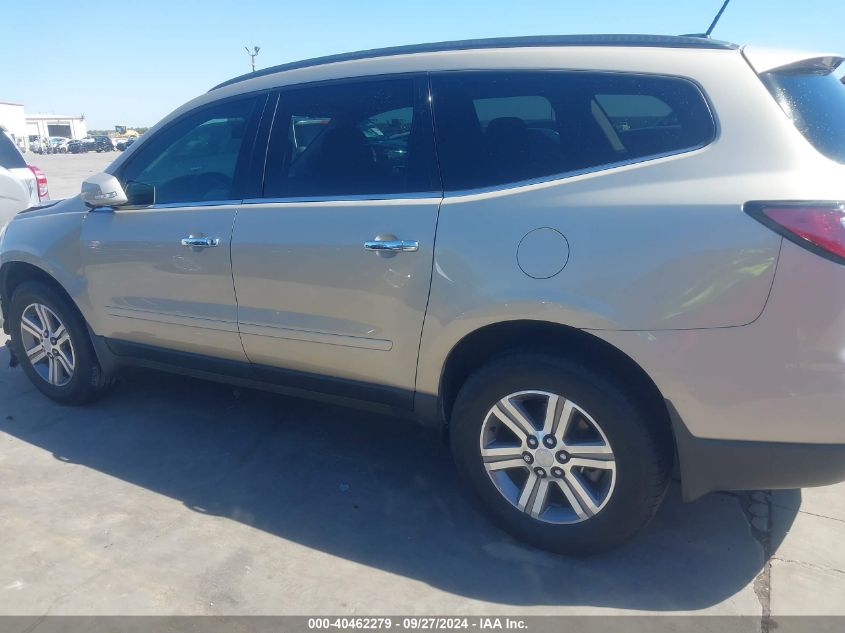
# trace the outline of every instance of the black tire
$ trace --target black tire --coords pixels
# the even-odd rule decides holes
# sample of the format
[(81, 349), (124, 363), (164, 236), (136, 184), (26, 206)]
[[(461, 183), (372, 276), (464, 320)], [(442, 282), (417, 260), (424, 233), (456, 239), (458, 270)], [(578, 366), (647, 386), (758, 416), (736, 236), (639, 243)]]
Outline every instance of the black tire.
[[(24, 372), (37, 389), (56, 402), (67, 405), (78, 405), (90, 402), (103, 394), (110, 384), (106, 379), (97, 361), (86, 325), (81, 315), (65, 296), (51, 286), (40, 282), (27, 281), (16, 287), (10, 302), (9, 317), (9, 328), (12, 349)], [(21, 327), (22, 314), (27, 307), (35, 303), (39, 303), (47, 307), (57, 316), (67, 329), (73, 349), (74, 357), (73, 373), (67, 384), (61, 385), (50, 384), (35, 368), (28, 358), (22, 338)]]
[[(624, 390), (581, 363), (542, 354), (524, 353), (501, 357), (477, 370), (463, 385), (456, 399), (450, 421), (450, 443), (459, 474), (496, 524), (517, 538), (542, 549), (565, 554), (583, 554), (599, 552), (622, 544), (644, 527), (653, 516), (665, 495), (670, 479), (673, 453), (671, 436), (626, 394)], [(615, 458), (615, 486), (603, 507), (594, 515), (579, 523), (552, 523), (535, 518), (520, 510), (500, 492), (485, 468), (481, 453), (480, 436), (486, 415), (498, 401), (508, 395), (527, 390), (547, 391), (559, 395), (578, 404), (599, 424), (611, 447)]]

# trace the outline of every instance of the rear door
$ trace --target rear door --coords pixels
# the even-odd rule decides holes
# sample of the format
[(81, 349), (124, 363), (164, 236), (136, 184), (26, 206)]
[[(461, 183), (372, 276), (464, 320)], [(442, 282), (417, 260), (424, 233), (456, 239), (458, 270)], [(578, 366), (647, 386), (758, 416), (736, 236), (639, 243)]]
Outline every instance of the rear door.
[(232, 267), (238, 301), (238, 320), (244, 349), (257, 375), (308, 389), (409, 406), (430, 282), (435, 232), (441, 193), (435, 158), (426, 79), (403, 76), (389, 79), (355, 80), (285, 89), (280, 94), (268, 149), (263, 198), (246, 201), (238, 215), (232, 243)]

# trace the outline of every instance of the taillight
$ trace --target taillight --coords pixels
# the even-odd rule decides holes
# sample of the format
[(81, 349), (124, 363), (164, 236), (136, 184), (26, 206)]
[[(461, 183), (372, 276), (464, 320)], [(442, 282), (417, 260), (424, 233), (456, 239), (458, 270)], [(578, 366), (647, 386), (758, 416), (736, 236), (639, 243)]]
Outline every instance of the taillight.
[(49, 196), (48, 185), (46, 177), (42, 171), (37, 167), (29, 164), (28, 167), (36, 178), (39, 198), (39, 200), (46, 200)]
[(787, 239), (825, 258), (845, 265), (845, 202), (749, 202), (744, 205), (744, 210), (760, 222), (779, 233)]

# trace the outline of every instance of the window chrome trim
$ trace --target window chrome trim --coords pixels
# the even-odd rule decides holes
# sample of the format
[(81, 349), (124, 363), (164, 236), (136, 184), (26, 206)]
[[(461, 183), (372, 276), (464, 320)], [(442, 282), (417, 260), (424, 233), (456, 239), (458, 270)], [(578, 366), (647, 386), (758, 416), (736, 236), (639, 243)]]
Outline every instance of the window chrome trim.
[(370, 194), (315, 196), (291, 197), (272, 197), (247, 199), (243, 200), (243, 205), (266, 204), (328, 202), (350, 202), (373, 201), (408, 200), (443, 199), (443, 191), (434, 191), (432, 192), (420, 192), (385, 194), (374, 193)]
[(485, 187), (444, 192), (444, 198), (451, 198), (498, 192), (567, 179), (575, 177), (608, 171), (619, 168), (676, 156), (683, 156), (706, 148), (714, 143), (717, 137), (708, 141), (688, 148), (633, 158), (565, 172), (560, 172), (546, 176)]
[(226, 200), (196, 201), (165, 203), (156, 203), (146, 208), (157, 209), (163, 209), (189, 207), (229, 206), (239, 205), (244, 201), (241, 199), (230, 199)]
[(271, 197), (254, 198), (239, 200), (230, 200), (166, 203), (137, 207), (126, 205), (117, 208), (152, 209), (165, 209), (189, 207), (226, 206), (240, 205), (333, 202), (347, 202), (436, 199), (460, 197), (504, 191), (562, 180), (584, 175), (608, 171), (619, 168), (672, 157), (690, 154), (706, 148), (714, 143), (716, 138), (707, 142), (688, 148), (628, 159), (581, 169), (555, 173), (547, 176), (496, 185), (487, 187), (450, 191), (440, 191), (381, 194), (377, 193), (348, 195)]
[(241, 199), (233, 200), (198, 201), (193, 201), (166, 203), (159, 203), (151, 205), (134, 205), (130, 203), (125, 204), (115, 207), (99, 207), (99, 209), (106, 209), (114, 211), (123, 209), (128, 210), (151, 210), (196, 207), (227, 206), (238, 206), (245, 202)]

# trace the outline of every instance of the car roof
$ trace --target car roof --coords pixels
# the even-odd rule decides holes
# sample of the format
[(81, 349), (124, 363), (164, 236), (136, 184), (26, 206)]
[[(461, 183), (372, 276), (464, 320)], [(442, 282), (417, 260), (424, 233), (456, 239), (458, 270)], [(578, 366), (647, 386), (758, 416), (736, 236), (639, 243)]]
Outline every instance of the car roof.
[(732, 43), (696, 36), (680, 36), (625, 34), (596, 34), (594, 35), (561, 35), (474, 39), (400, 46), (366, 50), (332, 55), (298, 61), (274, 66), (230, 79), (213, 87), (211, 91), (227, 86), (251, 79), (297, 69), (307, 68), (340, 62), (421, 53), (500, 48), (575, 46), (620, 47), (653, 47), (676, 48), (719, 49), (735, 50), (740, 47)]

